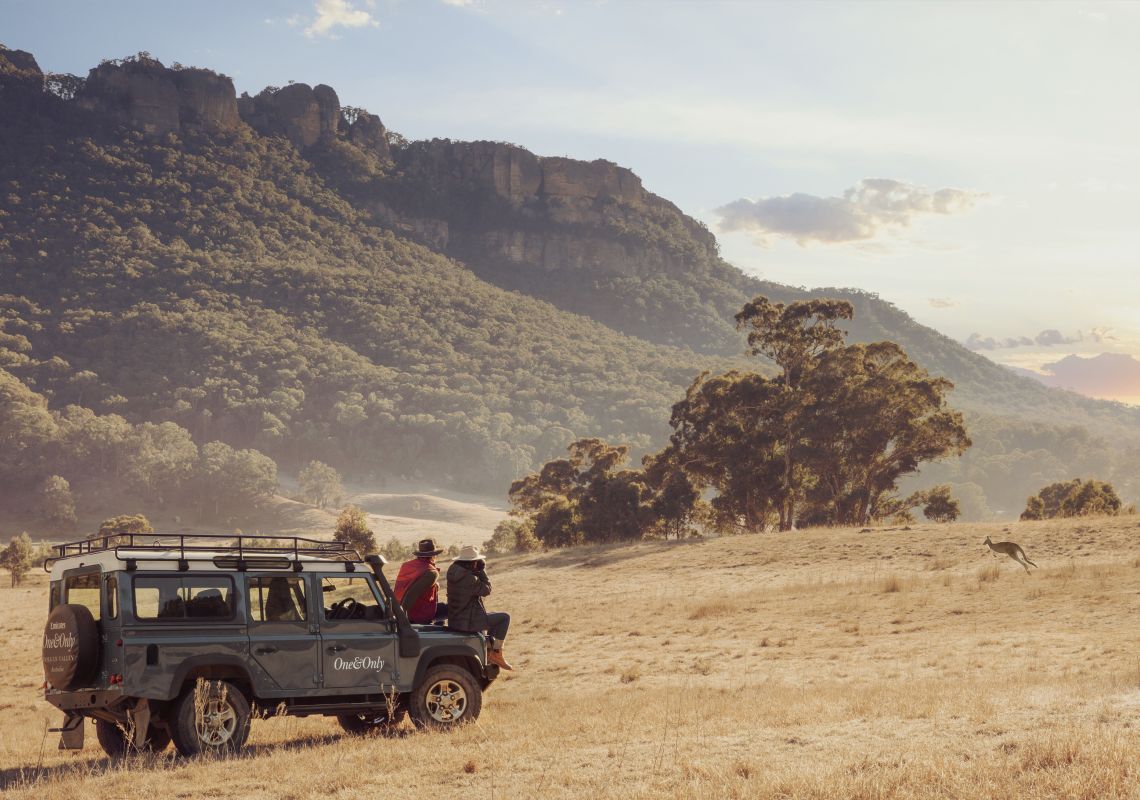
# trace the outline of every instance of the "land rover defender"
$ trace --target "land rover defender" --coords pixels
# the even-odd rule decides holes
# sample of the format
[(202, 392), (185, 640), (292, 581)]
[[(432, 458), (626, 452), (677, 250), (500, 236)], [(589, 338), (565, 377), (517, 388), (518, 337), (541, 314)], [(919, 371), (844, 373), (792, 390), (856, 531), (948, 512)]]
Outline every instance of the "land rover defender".
[(100, 745), (112, 757), (133, 749), (163, 751), (172, 741), (181, 755), (235, 751), (245, 744), (251, 719), (282, 715), (333, 715), (347, 732), (356, 734), (393, 729), (407, 716), (420, 728), (448, 728), (479, 717), (483, 692), (498, 675), (498, 667), (487, 661), (487, 642), (480, 633), (458, 633), (437, 625), (411, 625), (383, 572), (384, 559), (374, 555), (363, 558), (346, 544), (309, 539), (197, 534), (122, 534), (58, 545), (45, 567), (51, 574), (49, 612), (43, 643), (46, 700), (64, 712), (60, 748), (82, 748), (85, 720), (93, 720)]

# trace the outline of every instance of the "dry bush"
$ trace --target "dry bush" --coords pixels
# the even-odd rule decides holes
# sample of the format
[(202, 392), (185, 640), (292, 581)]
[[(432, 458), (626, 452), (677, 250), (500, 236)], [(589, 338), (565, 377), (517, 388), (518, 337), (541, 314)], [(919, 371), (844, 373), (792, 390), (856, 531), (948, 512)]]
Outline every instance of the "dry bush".
[(620, 681), (624, 684), (628, 684), (639, 680), (642, 676), (641, 666), (634, 664), (623, 669), (620, 675)]
[(895, 593), (903, 591), (903, 581), (896, 575), (889, 575), (880, 582), (879, 589), (881, 593)]
[(694, 608), (689, 617), (690, 620), (697, 620), (715, 617), (729, 616), (735, 614), (739, 609), (739, 605), (726, 599), (721, 598), (716, 600), (703, 603)]
[(1001, 567), (996, 564), (991, 564), (986, 566), (979, 568), (977, 572), (977, 578), (979, 583), (989, 583), (996, 582), (1000, 579), (1002, 572)]

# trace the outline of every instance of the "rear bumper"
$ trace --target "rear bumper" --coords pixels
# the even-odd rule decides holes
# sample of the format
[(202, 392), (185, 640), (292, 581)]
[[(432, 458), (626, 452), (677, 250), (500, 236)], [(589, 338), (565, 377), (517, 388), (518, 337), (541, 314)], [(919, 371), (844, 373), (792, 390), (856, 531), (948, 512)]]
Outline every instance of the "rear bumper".
[(120, 687), (111, 689), (99, 689), (71, 691), (46, 690), (45, 695), (45, 700), (57, 708), (65, 712), (102, 709), (112, 709), (122, 703), (125, 698)]

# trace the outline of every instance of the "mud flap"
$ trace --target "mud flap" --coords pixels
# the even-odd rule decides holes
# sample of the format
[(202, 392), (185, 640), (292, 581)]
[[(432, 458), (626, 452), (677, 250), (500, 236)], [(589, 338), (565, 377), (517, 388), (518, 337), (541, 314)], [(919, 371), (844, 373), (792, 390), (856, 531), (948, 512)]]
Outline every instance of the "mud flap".
[(150, 722), (151, 713), (149, 707), (149, 701), (146, 697), (138, 700), (132, 709), (128, 712), (132, 725), (132, 740), (137, 748), (141, 748), (147, 740), (147, 735)]
[(58, 749), (63, 750), (79, 750), (83, 748), (85, 728), (84, 723), (85, 718), (81, 715), (65, 712), (64, 724), (59, 728), (51, 729), (52, 731), (61, 733)]

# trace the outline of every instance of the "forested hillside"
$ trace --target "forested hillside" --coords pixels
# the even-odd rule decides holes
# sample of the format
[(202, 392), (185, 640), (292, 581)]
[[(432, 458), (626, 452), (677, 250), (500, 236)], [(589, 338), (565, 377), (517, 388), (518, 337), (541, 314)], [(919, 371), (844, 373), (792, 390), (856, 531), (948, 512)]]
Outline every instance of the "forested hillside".
[[(29, 508), (53, 474), (68, 480), (78, 499), (121, 495), (212, 513), (200, 497), (209, 479), (263, 497), (278, 465), (289, 473), (316, 457), (362, 479), (402, 476), (502, 494), (509, 483), (584, 435), (629, 443), (636, 453), (661, 446), (671, 408), (700, 369), (720, 369), (744, 349), (730, 318), (754, 292), (785, 300), (816, 294), (752, 280), (719, 259), (712, 235), (615, 164), (538, 158), (517, 147), (492, 143), (404, 142), (364, 110), (341, 108), (332, 89), (296, 84), (236, 99), (231, 81), (206, 70), (164, 67), (146, 56), (101, 65), (84, 79), (42, 75), (30, 54), (0, 50), (0, 417), (3, 425), (0, 483)], [(1074, 477), (1096, 453), (1103, 478), (1126, 462), (1095, 436), (1112, 435), (1117, 445), (1136, 430), (1136, 412), (1059, 393), (1014, 376), (866, 294), (824, 291), (854, 300), (853, 338), (897, 340), (924, 366), (957, 382), (956, 404), (987, 415), (973, 441), (990, 461), (947, 465), (941, 478), (978, 483), (991, 499), (1037, 491), (1008, 467), (1029, 458), (1048, 481)], [(249, 481), (226, 481), (222, 461)], [(135, 465), (130, 480), (108, 463)], [(1031, 453), (1044, 447), (1052, 462)]]

